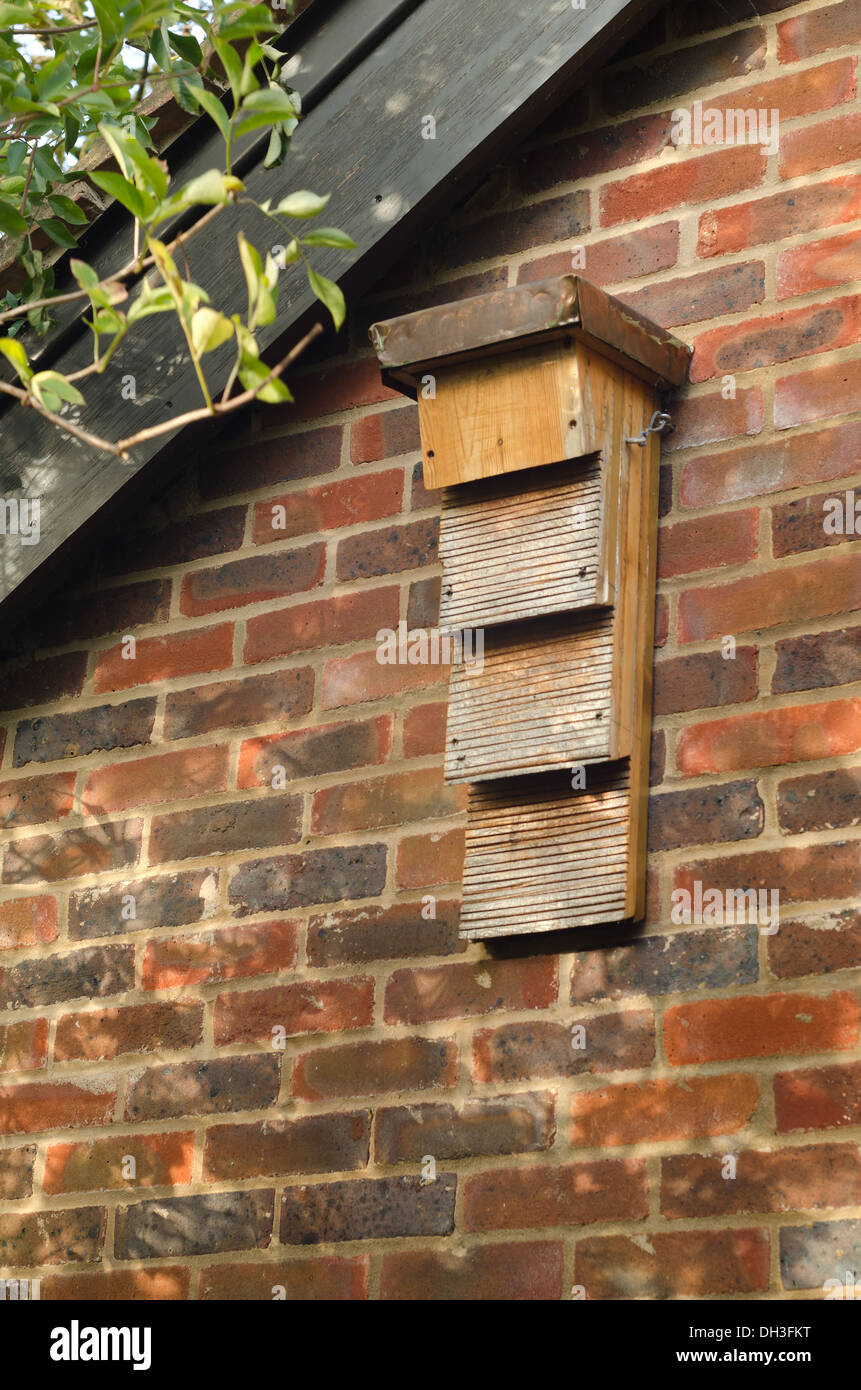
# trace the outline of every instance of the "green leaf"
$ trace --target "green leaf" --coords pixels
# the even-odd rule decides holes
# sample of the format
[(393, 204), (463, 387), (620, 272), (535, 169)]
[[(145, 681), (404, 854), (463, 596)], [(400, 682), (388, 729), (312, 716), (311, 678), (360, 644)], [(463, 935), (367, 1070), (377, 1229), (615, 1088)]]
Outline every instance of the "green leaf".
[(204, 88), (194, 92), (193, 96), (196, 101), (217, 125), (223, 136), (226, 140), (229, 130), (229, 118), (225, 109), (214, 93)]
[(183, 58), (197, 68), (204, 58), (198, 41), (191, 35), (184, 35), (170, 31), (168, 36), (171, 47)]
[(0, 231), (14, 237), (25, 235), (28, 229), (28, 223), (17, 209), (9, 202), (0, 197)]
[(234, 103), (238, 103), (242, 77), (242, 64), (240, 58), (230, 44), (219, 38), (215, 42), (216, 51), (226, 73), (233, 97)]
[(179, 192), (178, 197), (187, 205), (201, 204), (216, 205), (226, 201), (230, 192), (241, 186), (238, 180), (232, 180), (217, 169), (211, 169), (193, 179)]
[(162, 26), (153, 30), (150, 36), (150, 48), (151, 54), (158, 66), (164, 71), (169, 71), (171, 67), (171, 61), (166, 32), (166, 25), (162, 23)]
[(88, 292), (99, 287), (99, 276), (92, 267), (85, 262), (75, 259), (71, 259), (69, 265), (72, 273), (80, 287)]
[(32, 371), (29, 366), (26, 352), (22, 345), (11, 337), (2, 337), (0, 341), (0, 350), (15, 369), (22, 382), (26, 385), (32, 377)]
[(226, 23), (219, 27), (219, 36), (220, 40), (253, 37), (263, 32), (275, 33), (278, 27), (273, 21), (267, 5), (263, 4), (248, 5)]
[(113, 0), (91, 0), (92, 8), (97, 20), (104, 46), (108, 49), (112, 49), (117, 43), (121, 26), (120, 12)]
[(193, 349), (199, 356), (215, 349), (227, 341), (233, 334), (233, 325), (224, 315), (208, 307), (201, 307), (194, 313), (191, 325), (191, 336)]
[(96, 185), (118, 201), (137, 218), (145, 221), (154, 209), (154, 201), (135, 186), (132, 182), (116, 172), (96, 170), (90, 173), (89, 177)]
[(175, 307), (175, 303), (169, 290), (164, 286), (153, 288), (148, 281), (144, 281), (140, 294), (130, 307), (127, 315), (128, 323), (133, 323), (142, 318), (157, 313), (172, 311)]
[(26, 24), (31, 27), (33, 18), (31, 9), (26, 5), (0, 4), (0, 26), (5, 27), (17, 24)]
[(157, 199), (161, 200), (167, 196), (168, 188), (168, 177), (166, 171), (161, 162), (146, 153), (137, 140), (127, 136), (125, 142), (125, 149), (127, 156), (135, 167), (142, 180)]
[(246, 282), (248, 294), (248, 310), (247, 315), (249, 329), (253, 330), (255, 309), (258, 301), (260, 284), (263, 274), (263, 265), (258, 252), (247, 240), (241, 231), (238, 235), (238, 243), (240, 259)]
[(15, 175), (22, 170), (27, 156), (28, 150), (27, 144), (23, 141), (14, 141), (8, 146), (7, 159), (7, 170), (10, 175)]
[(346, 249), (355, 248), (357, 244), (345, 233), (338, 228), (330, 227), (323, 227), (315, 229), (303, 236), (302, 240), (304, 245), (315, 246), (332, 247)]
[[(246, 390), (256, 389), (269, 375), (271, 368), (258, 359), (244, 356), (238, 374), (241, 383)], [(258, 391), (258, 399), (266, 403), (291, 402), (293, 398), (285, 383), (279, 378), (275, 378)]]
[(74, 225), (86, 225), (88, 220), (86, 215), (70, 197), (62, 194), (53, 194), (48, 196), (48, 201), (55, 213), (66, 221)]
[(278, 214), (296, 218), (310, 218), (318, 216), (328, 202), (331, 195), (320, 196), (305, 190), (301, 190), (291, 194), (280, 201), (275, 210)]
[(126, 148), (128, 137), (123, 129), (108, 122), (104, 121), (99, 123), (99, 132), (109, 147), (117, 163), (121, 173), (128, 176), (131, 172), (126, 154)]
[(274, 85), (252, 93), (245, 97), (239, 110), (240, 123), (237, 129), (239, 135), (272, 123), (284, 122), (296, 117), (296, 108), (289, 95), (282, 89)]
[(33, 395), (50, 409), (56, 410), (58, 405), (49, 405), (47, 397), (79, 405), (84, 405), (84, 398), (74, 385), (67, 380), (63, 375), (55, 371), (41, 371), (32, 376), (29, 384), (29, 388)]
[(74, 236), (59, 218), (50, 217), (42, 219), (37, 219), (37, 225), (57, 244), (68, 249), (77, 249), (77, 242)]
[(340, 328), (345, 318), (346, 308), (343, 294), (337, 284), (309, 268), (308, 275), (311, 288), (316, 297), (321, 301), (330, 312), (336, 329)]
[(264, 169), (279, 167), (286, 155), (287, 151), (280, 126), (275, 126), (271, 132), (269, 143), (264, 161)]

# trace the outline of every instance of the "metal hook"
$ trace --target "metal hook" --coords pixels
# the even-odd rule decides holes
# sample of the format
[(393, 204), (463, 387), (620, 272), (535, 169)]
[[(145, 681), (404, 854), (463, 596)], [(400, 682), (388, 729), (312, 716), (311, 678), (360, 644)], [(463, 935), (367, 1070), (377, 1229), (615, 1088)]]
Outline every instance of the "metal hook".
[(655, 411), (648, 426), (637, 437), (627, 437), (625, 442), (645, 446), (647, 442), (648, 435), (652, 433), (659, 433), (663, 431), (671, 432), (674, 428), (670, 415), (664, 412)]

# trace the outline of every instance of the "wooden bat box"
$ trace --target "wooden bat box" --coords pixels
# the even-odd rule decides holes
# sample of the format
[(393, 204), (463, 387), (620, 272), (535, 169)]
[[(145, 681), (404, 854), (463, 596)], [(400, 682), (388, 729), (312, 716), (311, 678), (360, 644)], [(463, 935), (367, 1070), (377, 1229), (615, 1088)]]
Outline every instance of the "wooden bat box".
[(651, 425), (662, 392), (685, 382), (691, 349), (580, 277), (565, 276), (405, 315), (370, 328), (385, 380), (418, 401), (425, 487), (443, 490), (440, 543), (443, 570), (440, 631), (482, 635), (463, 647), (472, 656), (452, 666), (446, 745), (445, 779), (469, 782), (462, 935), (488, 937), (634, 919), (643, 915), (660, 434)]

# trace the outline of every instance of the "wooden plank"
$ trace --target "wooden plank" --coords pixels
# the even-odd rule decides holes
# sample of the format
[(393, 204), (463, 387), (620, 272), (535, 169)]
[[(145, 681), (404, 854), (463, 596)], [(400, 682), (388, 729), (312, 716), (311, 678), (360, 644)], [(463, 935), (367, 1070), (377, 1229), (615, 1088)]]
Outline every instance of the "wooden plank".
[[(658, 6), (638, 0), (593, 0), (581, 11), (562, 4), (532, 9), (515, 0), (472, 0), (468, 7), (445, 0), (425, 0), (408, 13), (396, 6), (397, 26), (328, 90), (296, 131), (289, 159), (281, 169), (264, 170), (260, 161), (244, 175), (252, 198), (262, 202), (301, 186), (333, 192), (326, 219), (348, 230), (359, 245), (357, 251), (327, 250), (314, 260), (318, 270), (339, 281), (349, 296), (364, 290), (451, 199), (453, 187), (466, 181), (542, 117), (585, 65), (612, 50)], [(53, 559), (69, 561), (69, 542), (86, 521), (129, 490), (130, 480), (171, 444), (169, 434), (138, 447), (130, 466), (72, 441), (49, 424), (16, 407), (4, 414), (3, 496), (43, 499), (40, 544), (23, 547), (5, 537), (0, 553), (0, 599), (4, 599)], [(88, 404), (78, 421), (107, 437), (123, 436), (161, 422), (199, 404), (199, 389), (174, 322), (160, 316), (143, 321), (129, 343), (119, 350), (105, 374), (87, 383)], [(275, 240), (270, 225), (244, 208), (226, 210), (190, 243), (191, 274), (206, 284), (219, 276), (219, 307), (229, 313), (243, 309), (245, 293), (235, 249), (238, 229), (266, 248)], [(283, 282), (277, 321), (259, 333), (260, 346), (280, 355), (322, 312), (298, 274)], [(65, 373), (85, 365), (91, 350), (89, 334), (78, 334), (69, 342), (62, 336), (51, 364)], [(199, 141), (198, 157), (206, 168), (220, 163), (219, 142), (210, 139), (205, 117), (184, 142)], [(212, 387), (219, 392), (231, 364), (230, 352), (222, 348), (210, 358)], [(437, 139), (421, 140), (421, 122), (426, 113), (436, 116)], [(121, 391), (123, 376), (134, 376), (138, 392), (132, 402)], [(340, 32), (336, 23), (325, 38), (332, 49)]]
[(573, 792), (566, 776), (523, 777), (477, 786), (469, 793), (460, 935), (467, 939), (484, 939), (615, 922), (624, 915), (630, 826), (629, 769), (625, 762), (590, 769), (587, 790)]
[(445, 574), (441, 592), (440, 629), (445, 632), (471, 627), (486, 627), (557, 612), (587, 608), (607, 602), (613, 586), (599, 560), (599, 546), (604, 533), (602, 496), (605, 471), (599, 458), (593, 457), (445, 490), (443, 498), (439, 546)]

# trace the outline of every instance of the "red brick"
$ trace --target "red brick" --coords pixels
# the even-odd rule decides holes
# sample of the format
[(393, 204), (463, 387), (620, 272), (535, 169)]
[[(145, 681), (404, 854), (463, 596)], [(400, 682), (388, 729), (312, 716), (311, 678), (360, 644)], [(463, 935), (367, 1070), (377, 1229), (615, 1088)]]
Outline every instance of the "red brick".
[(375, 1042), (359, 1042), (307, 1052), (298, 1057), (294, 1068), (292, 1092), (297, 1099), (320, 1100), (378, 1094), (391, 1094), (454, 1086), (458, 1076), (458, 1052), (454, 1039), (405, 1037)]
[(759, 513), (754, 508), (742, 511), (729, 512), (706, 518), (680, 522), (659, 529), (658, 578), (666, 578), (702, 570), (743, 563), (756, 557), (758, 547)]
[(853, 221), (861, 215), (861, 190), (854, 175), (847, 175), (824, 183), (783, 191), (758, 199), (704, 212), (700, 217), (697, 253), (700, 257), (708, 257), (767, 243), (777, 242), (788, 237)]
[(852, 489), (835, 495), (833, 487), (829, 492), (805, 496), (774, 507), (771, 514), (772, 550), (776, 558), (821, 549), (827, 546), (839, 545), (856, 540), (856, 533), (851, 529), (844, 533), (825, 531), (825, 522), (831, 512), (831, 502), (838, 501), (841, 508), (840, 517), (848, 519), (847, 524), (851, 524), (858, 502), (858, 514), (861, 519), (861, 491), (856, 495)]
[(856, 45), (861, 41), (861, 4), (856, 0), (839, 0), (839, 3), (783, 21), (778, 26), (778, 55), (781, 62), (790, 62), (806, 58), (827, 50), (851, 44)]
[(861, 606), (861, 567), (854, 555), (835, 551), (808, 563), (781, 566), (777, 569), (725, 584), (685, 591), (679, 599), (679, 642), (686, 643), (790, 623), (796, 623), (853, 610)]
[(283, 1028), (289, 1037), (322, 1032), (342, 1031), (370, 1026), (373, 1020), (374, 981), (366, 976), (340, 980), (304, 982), (261, 990), (222, 993), (216, 998), (214, 1014), (214, 1038), (216, 1045), (244, 1042), (271, 1042), (274, 1028)]
[(390, 757), (392, 743), (393, 715), (382, 715), (368, 720), (330, 724), (283, 734), (273, 734), (241, 743), (237, 785), (241, 788), (271, 785), (274, 767), (283, 767), (291, 780), (355, 768), (382, 764)]
[(586, 1299), (647, 1299), (706, 1298), (723, 1295), (765, 1293), (769, 1286), (769, 1232), (752, 1229), (715, 1231), (651, 1232), (645, 1238), (623, 1235), (592, 1237), (577, 1241), (574, 1274), (575, 1284), (585, 1289)]
[[(604, 238), (583, 248), (585, 261), (584, 272), (591, 282), (600, 286), (609, 285), (646, 275), (655, 274), (676, 264), (678, 258), (679, 236), (679, 222), (667, 222), (643, 231), (635, 231), (611, 238)], [(518, 272), (518, 284), (570, 273), (572, 269), (572, 249), (547, 255), (522, 264)]]
[(87, 814), (100, 814), (170, 800), (180, 800), (208, 793), (226, 790), (228, 783), (229, 748), (225, 745), (194, 748), (112, 765), (88, 774), (82, 799)]
[(861, 1063), (844, 1064), (777, 1073), (774, 1078), (774, 1093), (777, 1133), (783, 1133), (795, 1130), (828, 1129), (861, 1124)]
[(24, 778), (0, 782), (0, 822), (5, 830), (63, 819), (72, 810), (75, 773), (61, 773), (42, 777)]
[(648, 1216), (648, 1188), (645, 1164), (635, 1159), (613, 1160), (588, 1163), (572, 1163), (549, 1166), (503, 1169), (470, 1175), (464, 1181), (463, 1204), (463, 1225), (465, 1230), (476, 1231), (570, 1225), (579, 1226), (601, 1221), (640, 1220)]
[(664, 166), (605, 185), (600, 193), (600, 226), (605, 227), (628, 221), (637, 222), (649, 216), (670, 212), (682, 206), (715, 200), (762, 183), (766, 168), (765, 157), (758, 148), (747, 146), (699, 155), (688, 159), (680, 159)]
[(0, 1200), (19, 1200), (29, 1198), (33, 1192), (33, 1173), (37, 1152), (37, 1144), (29, 1144), (18, 1147), (0, 1150)]
[(784, 135), (780, 144), (780, 173), (782, 178), (793, 178), (856, 160), (861, 156), (861, 117), (857, 112), (836, 117)]
[[(682, 468), (680, 494), (682, 506), (693, 508), (706, 507), (785, 490), (819, 481), (850, 475), (856, 471), (861, 438), (861, 426), (853, 423), (804, 435), (794, 434), (777, 441), (695, 458), (687, 462)], [(785, 380), (795, 382), (820, 376), (820, 368)]]
[(857, 342), (861, 333), (861, 294), (795, 309), (787, 309), (775, 315), (705, 331), (696, 338), (690, 372), (691, 381), (699, 381), (729, 373), (739, 372), (778, 362), (792, 361), (813, 354), (837, 349)]
[(781, 902), (813, 902), (843, 897), (853, 900), (861, 891), (861, 856), (857, 841), (810, 845), (806, 848), (785, 848), (711, 859), (682, 865), (675, 872), (674, 887), (693, 891), (693, 884), (698, 878), (703, 884), (703, 892), (714, 886), (722, 891), (738, 888), (779, 891)]
[(215, 806), (153, 817), (150, 833), (149, 850), (150, 863), (157, 864), (188, 858), (294, 844), (301, 836), (302, 798), (282, 795), (220, 804)]
[(58, 907), (56, 898), (49, 895), (36, 895), (9, 898), (0, 905), (0, 949), (16, 949), (27, 946), (47, 943), (57, 938)]
[(404, 715), (403, 740), (403, 754), (405, 758), (415, 758), (443, 754), (445, 747), (445, 735), (447, 715), (447, 702), (436, 702), (415, 706)]
[[(365, 475), (275, 497), (256, 504), (253, 517), (253, 541), (257, 544), (269, 544), (308, 533), (323, 533), (344, 526), (376, 520), (399, 512), (403, 504), (404, 469), (393, 470)], [(286, 517), (275, 511), (276, 507), (285, 509)]]
[(397, 629), (400, 596), (398, 587), (379, 587), (373, 589), (337, 596), (258, 615), (248, 620), (244, 658), (246, 662), (253, 663), (290, 655), (319, 646), (335, 646), (372, 638), (380, 628)]
[(43, 1210), (27, 1214), (7, 1213), (0, 1216), (0, 1243), (7, 1269), (80, 1262), (93, 1263), (101, 1259), (105, 1230), (106, 1211), (95, 1206), (51, 1211)]
[[(816, 420), (856, 411), (861, 387), (861, 358), (813, 369), (778, 379), (775, 385), (774, 419), (776, 428), (783, 429)], [(832, 477), (840, 475), (830, 470), (823, 475), (814, 463), (805, 481), (814, 481), (823, 476)], [(798, 440), (811, 448), (818, 436), (807, 435)], [(846, 433), (853, 430), (853, 426), (845, 426)], [(854, 468), (841, 470), (854, 472)]]
[(672, 414), (675, 429), (663, 441), (662, 448), (665, 453), (720, 442), (743, 435), (754, 435), (761, 431), (764, 418), (764, 406), (761, 386), (736, 387), (734, 399), (725, 399), (721, 391), (685, 399), (675, 403)]
[(177, 1001), (139, 1005), (63, 1015), (58, 1021), (54, 1049), (55, 1060), (112, 1060), (118, 1056), (134, 1053), (173, 1051), (198, 1046), (203, 1040), (203, 1005), (201, 1001)]
[(551, 956), (543, 956), (530, 960), (491, 960), (395, 971), (386, 986), (384, 1018), (387, 1023), (417, 1024), (439, 1019), (482, 1016), (500, 1009), (515, 1011), (547, 1008), (556, 1002), (558, 991), (558, 960)]
[(118, 1269), (101, 1272), (50, 1276), (42, 1280), (42, 1297), (51, 1301), (95, 1302), (116, 1301), (183, 1301), (187, 1299), (190, 1285), (190, 1270), (176, 1267), (149, 1267), (136, 1269)]
[(271, 1300), (279, 1286), (288, 1301), (339, 1301), (362, 1300), (367, 1298), (369, 1257), (347, 1258), (331, 1256), (317, 1256), (310, 1259), (301, 1259), (278, 1263), (266, 1262), (234, 1264), (222, 1263), (202, 1270), (199, 1296), (201, 1300), (235, 1301), (250, 1300)]
[(312, 803), (311, 828), (313, 833), (323, 835), (336, 834), (353, 830), (374, 829), (426, 819), (450, 816), (462, 809), (465, 799), (462, 788), (445, 786), (440, 769), (432, 768), (338, 785), (315, 792)]
[(738, 1213), (802, 1211), (824, 1207), (856, 1206), (861, 1200), (861, 1157), (855, 1145), (835, 1143), (804, 1147), (740, 1152), (736, 1157), (736, 1170), (731, 1180), (725, 1179), (722, 1172), (724, 1159), (721, 1155), (676, 1155), (662, 1159), (661, 1196), (661, 1213), (668, 1218), (695, 1218)]
[(677, 768), (685, 775), (698, 775), (750, 767), (763, 767), (843, 755), (861, 749), (861, 698), (747, 713), (688, 727), (681, 732), (676, 753)]
[(702, 653), (655, 662), (653, 710), (658, 715), (717, 707), (756, 699), (758, 690), (758, 652), (756, 646), (736, 647), (734, 659), (724, 659), (722, 652)]
[(861, 912), (849, 910), (801, 921), (781, 922), (779, 932), (768, 939), (768, 962), (771, 973), (780, 979), (809, 975), (818, 975), (861, 967)]
[(570, 1140), (575, 1147), (609, 1147), (659, 1141), (692, 1139), (712, 1135), (736, 1133), (751, 1120), (759, 1099), (758, 1083), (754, 1076), (736, 1073), (717, 1076), (691, 1077), (682, 1082), (658, 1079), (605, 1086), (574, 1093), (571, 1103), (572, 1122)]
[(144, 638), (137, 641), (134, 659), (123, 659), (121, 644), (98, 655), (94, 676), (94, 690), (98, 693), (129, 688), (136, 685), (150, 684), (172, 678), (223, 669), (230, 666), (232, 660), (233, 624), (223, 624), (217, 627), (177, 633), (167, 637)]
[(265, 923), (235, 926), (182, 936), (156, 938), (147, 942), (143, 962), (142, 985), (145, 990), (169, 989), (204, 984), (217, 984), (223, 981), (276, 973), (295, 969), (297, 955), (298, 923), (287, 920), (274, 920)]
[[(67, 1193), (147, 1187), (174, 1187), (190, 1182), (194, 1134), (177, 1132), (145, 1135), (128, 1135), (98, 1140), (88, 1143), (53, 1144), (48, 1148), (42, 1190), (49, 1195)], [(135, 1159), (136, 1172), (134, 1178), (123, 1177), (123, 1161), (128, 1155)]]
[(828, 288), (832, 286), (861, 280), (861, 232), (854, 231), (786, 249), (777, 255), (777, 297), (781, 299)]
[[(377, 461), (420, 450), (421, 446), (418, 424), (418, 413), (415, 406), (410, 405), (405, 408), (383, 411), (353, 421), (350, 433), (350, 456), (353, 464)], [(401, 474), (394, 474), (388, 475), (393, 478)]]
[(854, 994), (844, 991), (821, 996), (800, 993), (742, 997), (694, 1002), (668, 1008), (664, 1020), (664, 1042), (667, 1059), (673, 1065), (678, 1065), (780, 1055), (802, 1055), (809, 1052), (838, 1050), (855, 1046), (859, 1036), (859, 1002)]
[(398, 844), (396, 863), (396, 881), (398, 888), (405, 889), (460, 882), (462, 877), (464, 852), (464, 831), (460, 829), (405, 837)]
[(53, 882), (110, 870), (120, 870), (137, 863), (140, 853), (142, 826), (139, 820), (131, 820), (79, 827), (61, 834), (19, 838), (7, 846), (3, 867), (3, 883), (29, 883)]
[(112, 1120), (116, 1096), (115, 1078), (99, 1076), (88, 1081), (35, 1083), (0, 1087), (0, 1132), (7, 1134), (28, 1134), (54, 1129), (109, 1124)]
[(352, 704), (380, 700), (388, 700), (400, 693), (448, 683), (450, 669), (444, 665), (405, 665), (380, 663), (377, 659), (377, 651), (373, 650), (344, 657), (334, 658), (327, 662), (323, 670), (322, 709), (333, 709)]
[(44, 1066), (47, 1060), (48, 1020), (43, 1017), (4, 1025), (0, 1024), (0, 1073), (10, 1073), (37, 1070)]
[(162, 1119), (190, 1115), (222, 1114), (237, 1111), (268, 1109), (276, 1103), (280, 1085), (280, 1056), (271, 1054), (221, 1057), (211, 1061), (199, 1061), (148, 1068), (129, 1077), (124, 1119), (130, 1122)]
[(287, 424), (392, 399), (402, 400), (400, 394), (383, 385), (377, 361), (373, 355), (354, 362), (312, 371), (292, 378), (291, 385), (295, 399), (294, 403), (267, 411), (265, 419), (275, 427), (283, 423)]
[(388, 1252), (383, 1255), (380, 1283), (380, 1298), (386, 1300), (427, 1301), (497, 1301), (558, 1300), (562, 1295), (563, 1247), (561, 1242), (538, 1242), (525, 1241), (481, 1246), (466, 1250)]

